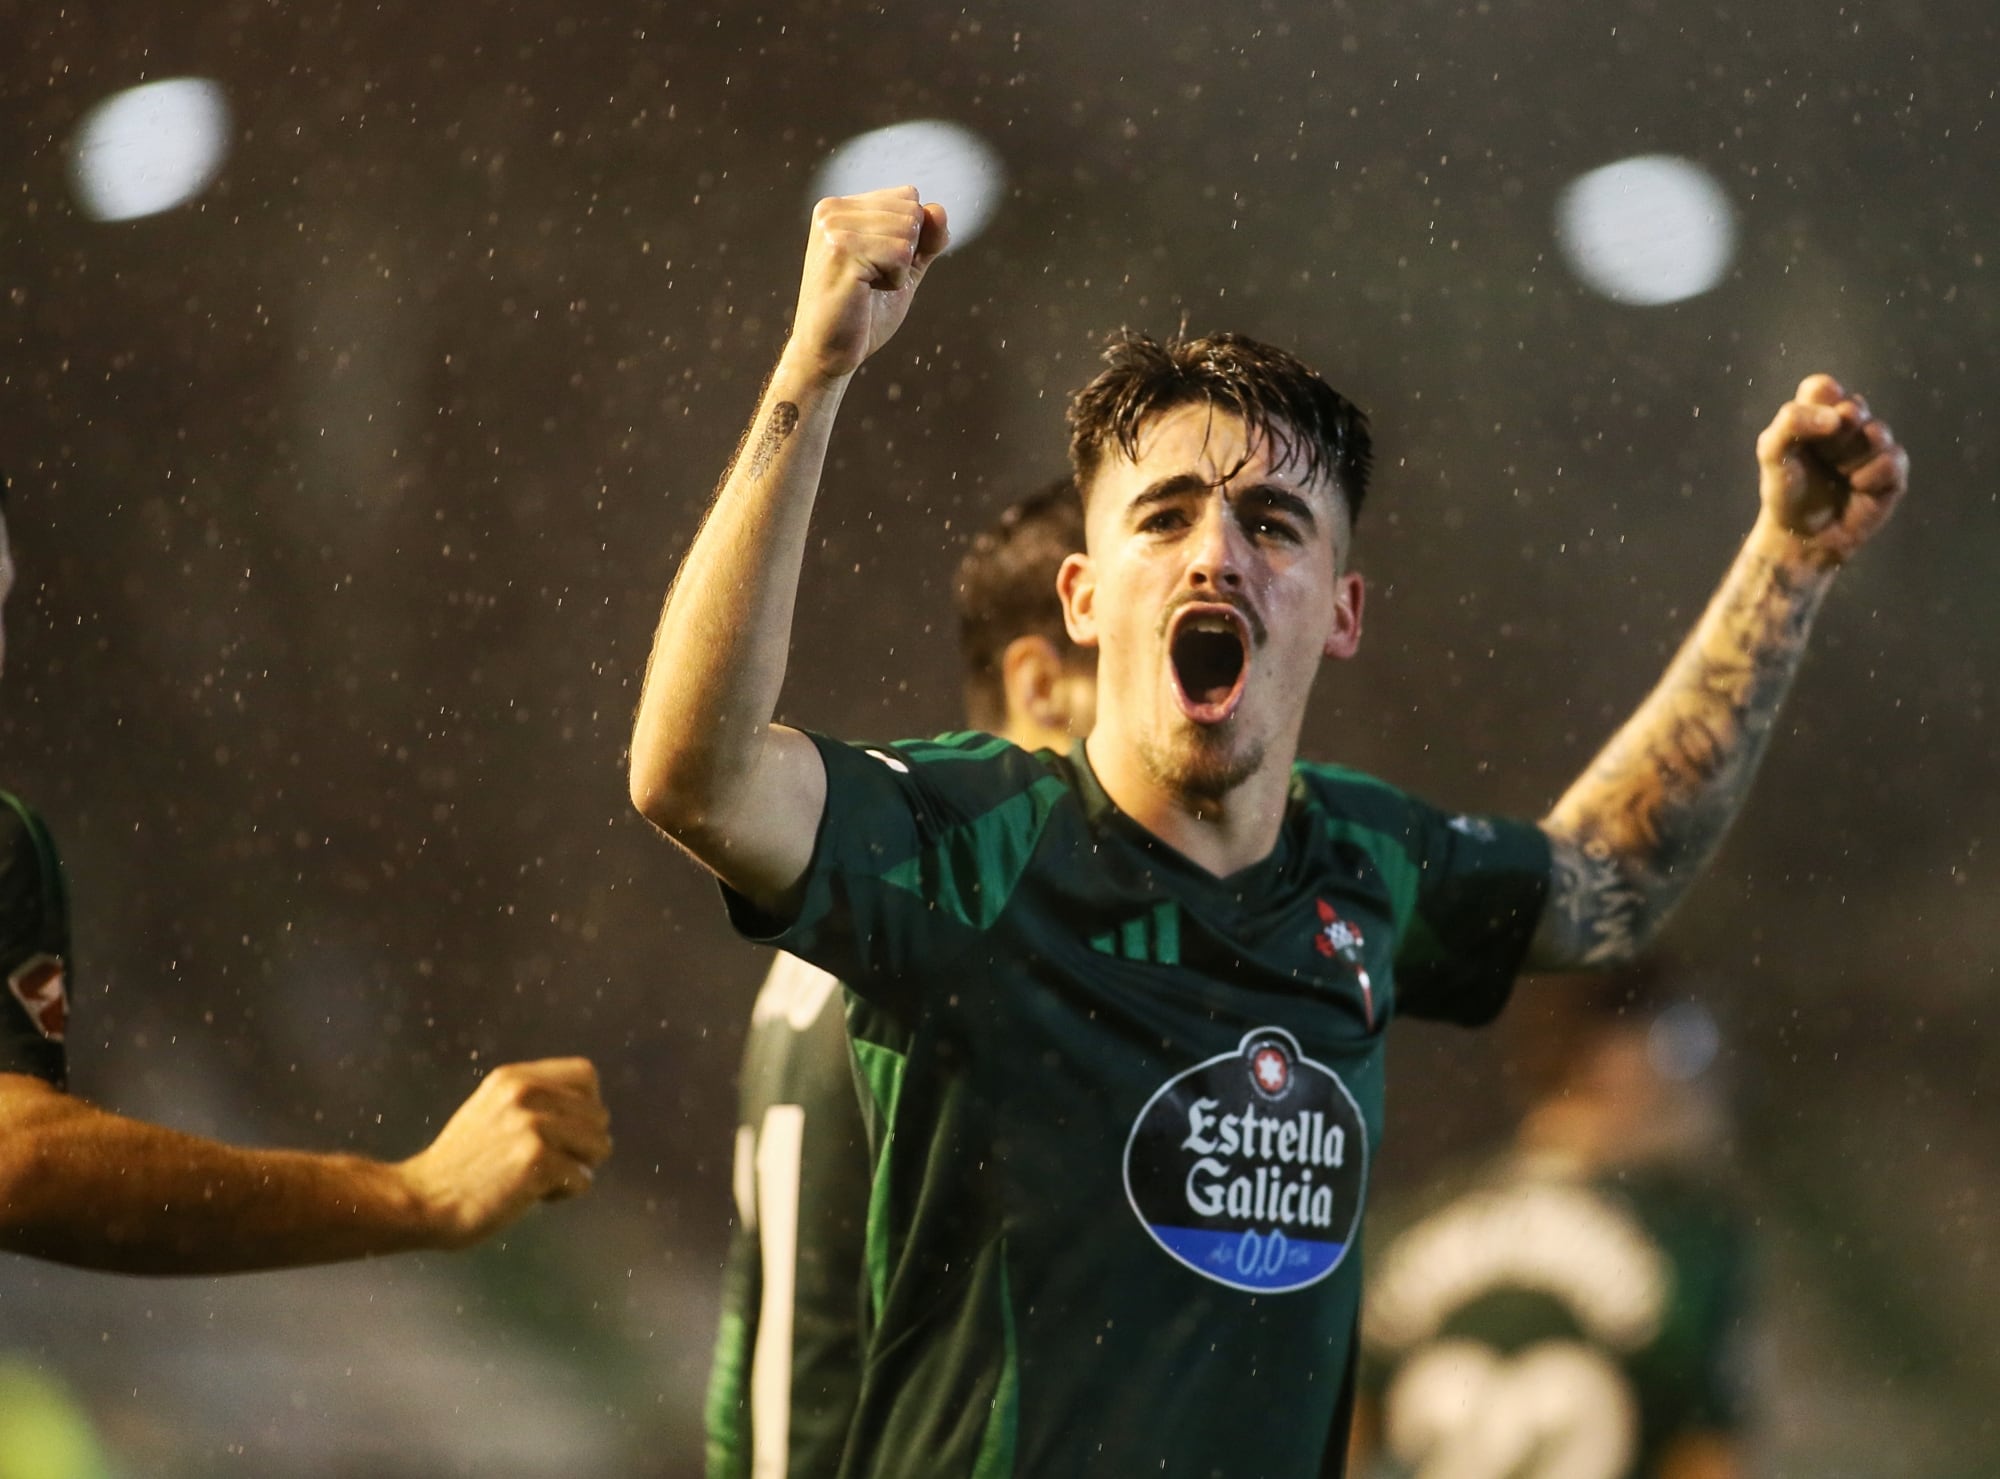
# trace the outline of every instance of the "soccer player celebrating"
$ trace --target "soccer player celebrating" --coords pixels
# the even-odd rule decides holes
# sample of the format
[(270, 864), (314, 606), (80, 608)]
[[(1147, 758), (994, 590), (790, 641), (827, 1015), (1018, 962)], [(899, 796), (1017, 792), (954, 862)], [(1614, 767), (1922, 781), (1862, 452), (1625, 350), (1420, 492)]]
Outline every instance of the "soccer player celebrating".
[[(45, 823), (18, 798), (0, 791), (0, 971), (8, 990), (0, 1002), (0, 1249), (85, 1267), (140, 1274), (222, 1273), (321, 1263), (405, 1250), (467, 1247), (510, 1223), (536, 1202), (580, 1195), (609, 1150), (607, 1119), (591, 1064), (576, 1058), (500, 1066), (483, 1080), (426, 1150), (393, 1165), (353, 1155), (238, 1148), (108, 1112), (66, 1091), (70, 914), (64, 872)], [(0, 512), (0, 605), (13, 586), (15, 573), (4, 515)]]
[[(794, 956), (780, 954), (755, 1002), (741, 1075), (735, 1173), (738, 1219), (725, 1274), (723, 1312), (707, 1406), (709, 1479), (778, 1474), (804, 1479), (836, 1476), (860, 1392), (865, 1331), (879, 1317), (864, 1279), (871, 1181), (884, 1149), (885, 1104), (857, 1098), (857, 1063), (871, 1088), (910, 1050), (899, 1020), (856, 999), (851, 1043), (838, 980)], [(1055, 582), (1063, 560), (1082, 546), (1082, 510), (1066, 478), (1012, 505), (976, 538), (958, 568), (956, 594), (968, 720), (1024, 749), (1065, 752), (1089, 728), (1094, 708), (1094, 656), (1069, 642)]]
[(871, 1093), (890, 1121), (871, 1199), (868, 1275), (877, 1307), (845, 1474), (1310, 1476), (1340, 1470), (1351, 1401), (1360, 1269), (1351, 1249), (1382, 1116), (1384, 1027), (1400, 1012), (1481, 1022), (1498, 1011), (1523, 960), (1554, 969), (1626, 958), (1650, 935), (1714, 849), (1742, 799), (1817, 609), (1840, 565), (1882, 524), (1905, 487), (1906, 460), (1887, 427), (1829, 377), (1810, 378), (1759, 440), (1762, 509), (1740, 557), (1660, 685), (1540, 824), (1441, 813), (1374, 779), (1295, 760), (1310, 688), (1320, 663), (1356, 652), (1364, 589), (1347, 560), (1370, 461), (1365, 418), (1293, 356), (1243, 338), (1119, 342), (1071, 408), (1073, 466), (1085, 508), (1086, 550), (1065, 563), (1060, 588), (1072, 637), (1099, 652), (1097, 724), (1069, 758), (978, 739), (859, 748), (774, 724), (809, 517), (836, 412), (851, 375), (894, 334), (948, 236), (943, 211), (901, 188), (817, 206), (793, 330), (739, 454), (665, 602), (635, 726), (630, 776), (634, 804), (718, 876), (738, 927), (820, 964), (908, 1030), (908, 1052), (873, 1065)]

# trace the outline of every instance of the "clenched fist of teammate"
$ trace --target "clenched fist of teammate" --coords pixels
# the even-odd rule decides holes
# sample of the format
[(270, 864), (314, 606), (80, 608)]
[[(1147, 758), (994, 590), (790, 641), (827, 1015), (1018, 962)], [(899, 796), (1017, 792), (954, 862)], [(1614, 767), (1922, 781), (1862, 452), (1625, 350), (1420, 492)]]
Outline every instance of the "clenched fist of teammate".
[(795, 319), (785, 354), (808, 372), (832, 381), (850, 375), (895, 334), (929, 265), (948, 245), (949, 233), (943, 206), (922, 203), (915, 187), (905, 185), (854, 196), (823, 199), (815, 206)]
[(1850, 393), (1830, 375), (1816, 374), (1801, 382), (1795, 399), (1782, 407), (1757, 443), (1764, 514), (1800, 541), (1809, 554), (1825, 565), (1841, 565), (1885, 524), (1908, 486), (1908, 458), (1887, 424), (1874, 418), (1863, 396)]
[(591, 1184), (592, 1170), (609, 1155), (608, 1114), (600, 1098), (596, 1070), (586, 1059), (568, 1058), (507, 1065), (492, 1071), (453, 1115), (433, 1144), (398, 1167), (439, 1247), (467, 1247), (513, 1222), (535, 1203), (578, 1196)]

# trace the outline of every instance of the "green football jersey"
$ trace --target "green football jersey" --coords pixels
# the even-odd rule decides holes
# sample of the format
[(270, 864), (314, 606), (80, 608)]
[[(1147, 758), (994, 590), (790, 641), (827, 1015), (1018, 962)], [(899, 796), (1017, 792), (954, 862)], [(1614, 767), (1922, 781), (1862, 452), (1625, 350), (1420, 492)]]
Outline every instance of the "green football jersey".
[(969, 734), (869, 749), (819, 739), (828, 801), (795, 917), (776, 921), (729, 895), (736, 924), (841, 976), (858, 998), (848, 1021), (866, 1094), (874, 1172), (866, 1231), (867, 1354), (845, 1476), (1144, 1475), (1290, 1479), (1340, 1472), (1351, 1399), (1360, 1273), (1354, 1242), (1382, 1120), (1382, 1031), (1399, 1011), (1480, 1023), (1500, 1009), (1541, 910), (1548, 874), (1547, 844), (1534, 826), (1440, 813), (1375, 780), (1334, 768), (1297, 766), (1279, 842), (1268, 859), (1224, 879), (1192, 864), (1116, 810), (1084, 761)]
[(1747, 1228), (1733, 1200), (1696, 1174), (1668, 1165), (1636, 1166), (1584, 1176), (1555, 1161), (1509, 1154), (1468, 1180), (1434, 1193), (1427, 1211), (1379, 1244), (1368, 1289), (1363, 1382), (1381, 1416), (1382, 1476), (1443, 1472), (1496, 1479), (1649, 1479), (1677, 1439), (1734, 1434), (1746, 1419)]
[(835, 978), (795, 957), (779, 955), (755, 1002), (741, 1071), (734, 1176), (737, 1222), (725, 1267), (724, 1299), (706, 1410), (708, 1479), (742, 1479), (773, 1474), (798, 1479), (834, 1479), (859, 1395), (862, 1362), (863, 1239), (872, 1169), (845, 1023), (843, 991)]

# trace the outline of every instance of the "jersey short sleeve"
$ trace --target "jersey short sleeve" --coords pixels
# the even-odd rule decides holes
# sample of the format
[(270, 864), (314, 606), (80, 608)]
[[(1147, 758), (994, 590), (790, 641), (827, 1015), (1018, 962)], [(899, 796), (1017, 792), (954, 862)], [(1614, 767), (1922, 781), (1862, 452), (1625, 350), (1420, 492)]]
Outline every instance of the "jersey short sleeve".
[(1492, 1020), (1505, 1005), (1540, 918), (1548, 887), (1551, 854), (1546, 837), (1536, 825), (1508, 818), (1446, 813), (1408, 796), (1408, 835), (1418, 870), (1414, 909), (1400, 943), (1396, 969), (1398, 1012), (1476, 1026)]
[(0, 1071), (36, 1076), (59, 1088), (66, 1085), (65, 1033), (68, 1004), (65, 969), (69, 948), (68, 910), (60, 862), (44, 825), (33, 811), (10, 795), (0, 791), (0, 977), (7, 987), (0, 999)]
[(836, 975), (859, 995), (895, 1010), (913, 1010), (925, 985), (949, 979), (949, 964), (997, 920), (1020, 881), (1052, 812), (1070, 794), (1066, 783), (1035, 756), (991, 735), (972, 733), (882, 746), (854, 745), (811, 734), (826, 769), (826, 801), (798, 905), (790, 920), (773, 918), (724, 886), (732, 923), (748, 938), (782, 948)]
[(1303, 765), (1299, 771), (1335, 839), (1368, 855), (1388, 894), (1397, 927), (1394, 963), (1395, 1013), (1476, 1025), (1490, 1021), (1504, 1006), (1538, 923), (1548, 889), (1550, 854), (1546, 836), (1534, 824), (1498, 817), (1446, 813), (1372, 776), (1335, 766)]

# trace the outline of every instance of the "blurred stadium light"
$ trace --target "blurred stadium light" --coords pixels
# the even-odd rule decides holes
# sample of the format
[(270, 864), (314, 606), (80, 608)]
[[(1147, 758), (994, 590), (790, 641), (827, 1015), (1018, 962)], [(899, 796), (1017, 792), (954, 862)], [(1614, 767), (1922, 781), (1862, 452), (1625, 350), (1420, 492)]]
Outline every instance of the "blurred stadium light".
[(945, 205), (954, 246), (965, 246), (985, 228), (1000, 203), (1005, 172), (995, 151), (975, 133), (959, 125), (940, 120), (912, 120), (858, 135), (837, 148), (822, 166), (814, 181), (814, 197), (853, 194), (894, 185), (916, 184), (924, 200)]
[(219, 85), (202, 78), (177, 78), (153, 82), (114, 94), (93, 108), (80, 123), (72, 147), (72, 180), (84, 214), (101, 221), (129, 220), (165, 211), (198, 195), (217, 175), (228, 149), (229, 111)]
[(1700, 1002), (1682, 1001), (1669, 1006), (1653, 1021), (1648, 1033), (1647, 1053), (1654, 1069), (1663, 1076), (1675, 1082), (1689, 1082), (1697, 1078), (1714, 1062), (1721, 1044), (1719, 1029), (1714, 1018)]
[(1735, 212), (1726, 193), (1710, 174), (1691, 162), (1668, 155), (1648, 155), (1625, 159), (1585, 173), (1565, 189), (1557, 205), (1558, 239), (1569, 267), (1588, 287), (1617, 302), (1640, 306), (1664, 305), (1698, 295), (1716, 286), (1733, 259), (1736, 236)]

